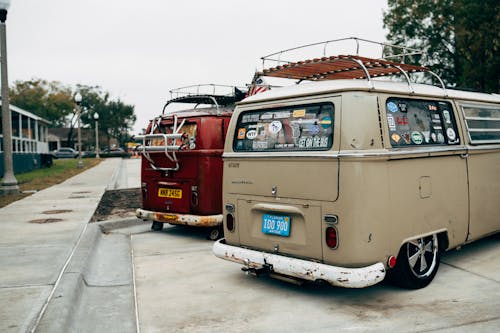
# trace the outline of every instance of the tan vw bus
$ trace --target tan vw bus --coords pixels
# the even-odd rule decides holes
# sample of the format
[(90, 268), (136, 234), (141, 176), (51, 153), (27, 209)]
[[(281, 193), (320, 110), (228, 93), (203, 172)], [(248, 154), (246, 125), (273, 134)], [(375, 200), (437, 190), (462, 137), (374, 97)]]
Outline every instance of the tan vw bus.
[(335, 286), (354, 288), (371, 286), (388, 277), (398, 285), (409, 288), (422, 288), (429, 284), (438, 271), (441, 252), (500, 231), (500, 95), (468, 92), (421, 84), (375, 80), (378, 76), (429, 70), (425, 68), (356, 56), (338, 56), (293, 63), (267, 70), (260, 74), (304, 80), (317, 78), (323, 82), (310, 82), (272, 90), (252, 96), (239, 103), (231, 120), (225, 145), (223, 193), (225, 238), (213, 244), (215, 256), (241, 264), (244, 270), (256, 273), (269, 273), (277, 277), (309, 281), (324, 280)]

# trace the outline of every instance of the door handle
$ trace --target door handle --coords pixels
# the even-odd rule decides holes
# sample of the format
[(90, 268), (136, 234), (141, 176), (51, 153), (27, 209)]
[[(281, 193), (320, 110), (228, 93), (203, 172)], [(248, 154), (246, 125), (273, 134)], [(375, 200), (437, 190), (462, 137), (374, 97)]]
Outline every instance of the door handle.
[(459, 156), (463, 159), (465, 159), (469, 157), (469, 154), (467, 153), (463, 154), (462, 154)]

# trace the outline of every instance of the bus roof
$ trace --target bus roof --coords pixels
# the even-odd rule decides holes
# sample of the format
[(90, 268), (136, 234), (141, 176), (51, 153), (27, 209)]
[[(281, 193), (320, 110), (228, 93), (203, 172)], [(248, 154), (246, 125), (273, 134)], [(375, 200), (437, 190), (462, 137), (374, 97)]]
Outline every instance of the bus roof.
[(307, 96), (346, 91), (368, 91), (388, 93), (403, 94), (415, 96), (420, 96), (444, 98), (450, 98), (483, 102), (500, 103), (500, 95), (474, 92), (451, 89), (444, 89), (440, 87), (426, 84), (419, 84), (413, 83), (410, 85), (405, 82), (395, 82), (384, 80), (361, 80), (345, 79), (343, 80), (334, 80), (315, 82), (306, 82), (295, 85), (272, 89), (249, 97), (243, 100), (238, 104), (243, 104), (295, 97)]

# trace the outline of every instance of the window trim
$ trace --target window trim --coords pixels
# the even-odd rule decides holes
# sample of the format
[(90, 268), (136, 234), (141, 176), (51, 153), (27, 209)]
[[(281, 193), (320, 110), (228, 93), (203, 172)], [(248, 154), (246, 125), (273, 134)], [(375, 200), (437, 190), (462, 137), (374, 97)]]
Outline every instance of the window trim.
[[(393, 95), (389, 95), (385, 98), (383, 106), (385, 114), (385, 126), (387, 126), (388, 134), (388, 139), (389, 144), (392, 149), (411, 149), (420, 148), (427, 149), (433, 147), (455, 147), (463, 145), (460, 135), (460, 129), (458, 125), (459, 121), (455, 114), (454, 109), (453, 102), (450, 100), (435, 99), (415, 98), (404, 96)], [(394, 145), (391, 139), (391, 134), (397, 132), (391, 132), (388, 121), (387, 116), (390, 112), (387, 108), (387, 103), (393, 99), (400, 100), (419, 102), (429, 102), (437, 104), (442, 103), (446, 103), (449, 107), (449, 111), (452, 116), (452, 127), (456, 133), (457, 142), (452, 143), (448, 143), (449, 139), (445, 136), (445, 143), (430, 143), (418, 145), (416, 144)], [(440, 116), (441, 126), (445, 125), (442, 118), (442, 110), (439, 111)], [(445, 130), (443, 127), (443, 134), (445, 135)]]
[[(335, 139), (335, 116), (336, 110), (334, 101), (322, 101), (320, 102), (307, 103), (301, 104), (297, 104), (274, 107), (267, 107), (255, 109), (251, 108), (241, 111), (238, 115), (234, 129), (231, 146), (234, 153), (265, 154), (270, 153), (274, 154), (283, 153), (305, 153), (330, 151), (333, 148)], [(330, 136), (331, 140), (330, 144), (326, 147), (321, 147), (309, 149), (275, 149), (275, 148), (263, 150), (245, 150), (237, 149), (236, 145), (238, 141), (237, 136), (243, 115), (254, 112), (254, 113), (277, 112), (288, 109), (290, 110), (298, 108), (305, 108), (317, 106), (321, 107), (325, 105), (330, 105), (332, 109), (330, 116), (332, 117), (331, 132)]]
[(489, 129), (473, 128), (469, 128), (468, 120), (487, 121), (499, 121), (500, 123), (500, 118), (483, 117), (470, 117), (466, 116), (465, 110), (466, 108), (489, 109), (496, 110), (500, 110), (500, 106), (484, 105), (480, 104), (466, 103), (459, 103), (460, 108), (464, 119), (467, 134), (469, 139), (469, 143), (473, 145), (494, 144), (500, 144), (500, 139), (476, 140), (471, 138), (471, 132), (500, 132), (500, 129)]

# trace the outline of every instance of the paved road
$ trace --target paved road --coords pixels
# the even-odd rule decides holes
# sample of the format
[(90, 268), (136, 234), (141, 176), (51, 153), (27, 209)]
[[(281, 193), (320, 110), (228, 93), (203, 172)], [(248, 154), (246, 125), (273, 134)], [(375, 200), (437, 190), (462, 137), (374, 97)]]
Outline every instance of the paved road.
[(461, 251), (448, 253), (444, 258), (437, 276), (430, 286), (421, 290), (413, 291), (399, 289), (384, 283), (370, 288), (354, 290), (322, 286), (297, 286), (265, 277), (257, 278), (243, 274), (237, 265), (214, 257), (211, 253), (212, 242), (205, 240), (205, 233), (174, 226), (165, 228), (162, 232), (149, 232), (132, 235), (132, 243), (140, 329), (144, 332), (329, 332), (335, 330), (354, 332), (426, 332), (430, 331), (451, 332), (492, 332), (500, 330), (500, 238), (492, 237), (464, 247)]

